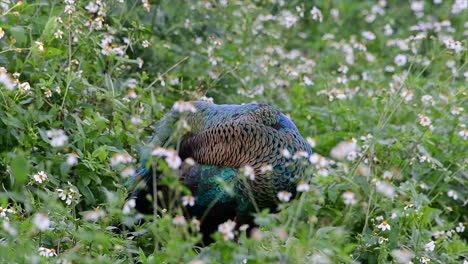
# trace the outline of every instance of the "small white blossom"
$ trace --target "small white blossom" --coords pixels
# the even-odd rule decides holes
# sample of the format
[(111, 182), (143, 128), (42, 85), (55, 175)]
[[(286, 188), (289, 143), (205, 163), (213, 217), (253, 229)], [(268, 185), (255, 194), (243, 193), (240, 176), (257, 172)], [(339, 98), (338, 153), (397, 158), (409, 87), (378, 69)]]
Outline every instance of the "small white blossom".
[(414, 256), (415, 255), (411, 252), (405, 249), (396, 249), (391, 252), (392, 257), (396, 260), (397, 263), (402, 264), (409, 264)]
[(317, 142), (315, 138), (307, 137), (306, 139), (307, 143), (312, 147), (310, 148), (314, 148), (315, 147)]
[(100, 208), (94, 208), (93, 210), (89, 211), (87, 211), (83, 212), (83, 218), (88, 221), (93, 221), (93, 222), (98, 220), (106, 216), (106, 212)]
[(386, 222), (388, 221), (383, 220), (385, 221), (381, 221), (383, 222), (376, 227), (380, 229), (383, 231), (387, 230), (391, 230), (391, 226)]
[(357, 144), (355, 139), (353, 139), (349, 140), (343, 141), (338, 144), (331, 150), (330, 155), (332, 157), (335, 159), (342, 160), (346, 158), (350, 152), (356, 151), (357, 149)]
[(381, 193), (389, 198), (393, 198), (395, 195), (395, 191), (393, 185), (390, 184), (386, 182), (380, 181), (376, 181), (376, 184), (375, 182), (377, 192)]
[(461, 222), (459, 222), (455, 229), (457, 233), (460, 233), (464, 232), (465, 228), (464, 224)]
[(320, 22), (320, 24), (323, 20), (323, 15), (321, 11), (321, 10), (314, 6), (311, 10), (310, 12), (312, 16), (312, 19)]
[(463, 107), (453, 106), (450, 111), (452, 115), (460, 115), (464, 110), (464, 108)]
[(50, 144), (54, 147), (60, 147), (64, 145), (68, 139), (68, 138), (67, 134), (66, 136), (64, 130), (60, 129), (53, 129), (47, 131), (47, 136), (50, 140)]
[(397, 66), (403, 66), (407, 63), (407, 59), (406, 55), (402, 54), (399, 54), (395, 57), (394, 62)]
[(430, 126), (431, 124), (431, 120), (428, 116), (421, 114), (419, 114), (418, 117), (419, 117), (419, 121), (420, 125), (424, 126), (425, 127)]
[(67, 157), (66, 162), (69, 166), (73, 166), (77, 165), (78, 161), (78, 155), (75, 153), (70, 153), (72, 154), (68, 154)]
[(49, 249), (44, 247), (39, 247), (38, 251), (40, 256), (49, 257), (57, 256), (56, 250), (52, 248), (53, 249)]
[(388, 171), (384, 171), (383, 175), (383, 179), (388, 180), (390, 180), (393, 176), (392, 172)]
[(10, 221), (6, 219), (2, 221), (2, 226), (5, 231), (12, 236), (16, 236), (18, 232), (12, 225), (11, 227)]
[(186, 224), (186, 220), (184, 216), (182, 215), (176, 215), (173, 219), (173, 221), (172, 221), (174, 225), (184, 225)]
[(130, 166), (126, 167), (123, 171), (122, 169), (121, 176), (124, 178), (130, 177), (135, 175), (136, 173), (135, 168), (134, 170), (133, 166)]
[(447, 195), (455, 200), (459, 199), (458, 198), (458, 195), (456, 191), (453, 190), (449, 190), (447, 194)]
[(46, 173), (43, 171), (39, 171), (38, 173), (33, 175), (34, 180), (39, 183), (43, 183), (43, 182), (47, 181), (48, 177)]
[(111, 161), (111, 166), (118, 166), (116, 165), (130, 163), (134, 162), (134, 160), (128, 153), (124, 153), (120, 154), (121, 153), (116, 153), (112, 156)]
[(292, 194), (290, 192), (286, 191), (281, 191), (277, 193), (277, 196), (280, 201), (285, 202), (289, 202), (292, 196)]
[(57, 30), (54, 34), (55, 38), (60, 39), (62, 39), (63, 33), (63, 31), (59, 30)]
[(288, 159), (291, 158), (291, 154), (288, 149), (282, 149), (281, 151), (281, 155), (286, 158)]
[(306, 192), (310, 191), (310, 185), (303, 181), (302, 181), (297, 185), (296, 190), (299, 192)]
[(459, 131), (458, 135), (465, 140), (468, 139), (468, 129), (466, 128), (462, 129), (464, 130)]
[(427, 251), (434, 251), (435, 247), (435, 241), (430, 241), (430, 242), (424, 245), (424, 250)]
[(265, 164), (260, 167), (260, 172), (263, 174), (267, 173), (265, 172), (273, 171), (273, 169), (272, 165), (268, 164)]
[(356, 204), (355, 194), (354, 193), (350, 191), (347, 191), (343, 193), (342, 196), (344, 203), (344, 204), (348, 205), (352, 205)]
[(422, 264), (426, 264), (426, 263), (430, 262), (430, 259), (424, 256), (423, 255), (420, 259), (420, 261)]
[(194, 197), (191, 195), (185, 195), (187, 196), (182, 196), (182, 200), (183, 206), (194, 206), (195, 204), (195, 197)]
[(184, 112), (186, 111), (194, 113), (198, 111), (197, 110), (195, 106), (190, 102), (185, 102), (181, 100), (175, 102), (172, 108), (174, 110), (180, 112)]
[(134, 199), (129, 199), (124, 205), (122, 210), (123, 214), (128, 214), (130, 213), (132, 208), (135, 208), (136, 204), (136, 200)]
[(236, 225), (235, 221), (229, 220), (223, 223), (218, 226), (218, 233), (219, 231), (222, 235), (224, 240), (231, 240), (234, 238), (234, 234), (233, 232)]
[(249, 179), (253, 181), (254, 179), (255, 181), (255, 175), (253, 167), (252, 167), (248, 165), (247, 164), (244, 168), (244, 173)]
[(46, 214), (42, 213), (36, 213), (33, 218), (33, 223), (38, 229), (42, 231), (47, 230), (50, 226), (51, 222), (49, 218)]
[(147, 48), (151, 46), (152, 44), (150, 41), (146, 40), (145, 39), (142, 43), (142, 46), (145, 48)]

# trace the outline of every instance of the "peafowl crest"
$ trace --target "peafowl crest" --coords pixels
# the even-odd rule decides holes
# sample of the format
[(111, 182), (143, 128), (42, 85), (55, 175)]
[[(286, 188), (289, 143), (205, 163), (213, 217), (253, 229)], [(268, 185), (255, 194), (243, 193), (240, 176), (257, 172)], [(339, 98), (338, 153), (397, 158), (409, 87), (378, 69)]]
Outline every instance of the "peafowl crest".
[[(253, 224), (253, 213), (264, 208), (276, 209), (278, 202), (277, 194), (284, 191), (294, 194), (299, 180), (306, 180), (305, 172), (308, 165), (308, 159), (303, 157), (311, 156), (311, 148), (300, 134), (294, 123), (285, 115), (270, 105), (253, 103), (242, 105), (219, 105), (202, 101), (186, 102), (188, 111), (180, 111), (180, 107), (174, 107), (157, 125), (149, 148), (141, 153), (141, 167), (137, 177), (144, 179), (145, 187), (134, 190), (132, 195), (136, 200), (136, 208), (142, 212), (152, 213), (152, 202), (148, 200), (148, 194), (152, 194), (153, 172), (146, 164), (155, 147), (171, 147), (178, 150), (179, 157), (183, 160), (190, 158), (194, 161), (190, 164), (184, 163), (180, 168), (180, 180), (191, 192), (195, 199), (195, 204), (188, 209), (190, 215), (202, 219), (201, 228), (205, 241), (209, 241), (209, 235), (216, 230), (218, 225), (230, 219), (235, 219), (238, 224)], [(189, 130), (180, 135), (176, 123), (182, 119)]]

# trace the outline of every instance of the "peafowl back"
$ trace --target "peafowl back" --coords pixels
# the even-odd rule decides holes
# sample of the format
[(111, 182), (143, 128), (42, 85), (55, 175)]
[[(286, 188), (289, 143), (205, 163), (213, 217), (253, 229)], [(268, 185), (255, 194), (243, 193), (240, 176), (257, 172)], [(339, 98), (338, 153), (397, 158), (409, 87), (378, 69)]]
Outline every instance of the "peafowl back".
[[(178, 154), (182, 160), (193, 158), (195, 164), (181, 166), (180, 181), (189, 188), (195, 198), (195, 205), (189, 208), (189, 213), (193, 216), (202, 217), (202, 233), (209, 233), (217, 229), (217, 225), (229, 219), (235, 218), (238, 224), (252, 223), (252, 214), (257, 210), (265, 208), (275, 209), (278, 202), (277, 194), (282, 191), (295, 192), (298, 181), (306, 178), (305, 172), (308, 165), (308, 159), (303, 157), (311, 156), (311, 148), (302, 137), (294, 123), (286, 116), (270, 105), (253, 103), (242, 105), (221, 105), (200, 101), (194, 101), (192, 111), (179, 112), (175, 107), (162, 119), (156, 127), (154, 135), (150, 143), (150, 149), (142, 152), (141, 162), (142, 166), (138, 177), (143, 178), (147, 187), (135, 190), (132, 195), (136, 197), (137, 207), (140, 211), (150, 212), (152, 203), (146, 200), (147, 194), (151, 193), (153, 176), (152, 169), (145, 166), (153, 147), (172, 147), (178, 150)], [(190, 130), (179, 135), (176, 124), (181, 119)], [(225, 186), (233, 186), (231, 192)]]

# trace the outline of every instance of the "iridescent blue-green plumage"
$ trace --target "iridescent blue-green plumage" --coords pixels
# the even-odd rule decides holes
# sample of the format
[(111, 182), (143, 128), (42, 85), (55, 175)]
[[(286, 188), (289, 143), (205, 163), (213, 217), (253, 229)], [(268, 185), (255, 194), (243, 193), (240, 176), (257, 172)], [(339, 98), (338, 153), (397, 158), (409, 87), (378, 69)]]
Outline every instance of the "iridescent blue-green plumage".
[[(235, 217), (240, 224), (251, 222), (251, 215), (256, 209), (275, 208), (278, 202), (277, 193), (281, 191), (295, 192), (297, 182), (305, 177), (305, 171), (308, 164), (307, 159), (283, 156), (284, 151), (294, 154), (301, 153), (305, 156), (312, 154), (310, 147), (305, 141), (292, 121), (274, 107), (265, 104), (225, 105), (218, 105), (207, 102), (196, 101), (192, 103), (197, 112), (179, 112), (173, 109), (158, 123), (150, 147), (160, 146), (177, 148), (181, 159), (193, 158), (196, 164), (192, 166), (182, 165), (180, 181), (189, 188), (196, 199), (195, 206), (189, 208), (189, 214), (200, 216), (206, 213), (205, 228), (214, 231), (218, 224)], [(139, 174), (143, 177), (148, 187), (142, 190), (136, 190), (133, 194), (137, 199), (137, 207), (144, 212), (151, 203), (144, 201), (144, 192), (151, 193), (152, 178), (152, 170), (143, 166)], [(176, 130), (176, 123), (182, 118), (191, 129), (180, 136)], [(242, 174), (245, 166), (252, 166), (255, 176), (253, 181)], [(145, 164), (150, 154), (150, 149), (142, 152), (141, 163)], [(271, 170), (265, 170), (266, 166), (271, 166)]]

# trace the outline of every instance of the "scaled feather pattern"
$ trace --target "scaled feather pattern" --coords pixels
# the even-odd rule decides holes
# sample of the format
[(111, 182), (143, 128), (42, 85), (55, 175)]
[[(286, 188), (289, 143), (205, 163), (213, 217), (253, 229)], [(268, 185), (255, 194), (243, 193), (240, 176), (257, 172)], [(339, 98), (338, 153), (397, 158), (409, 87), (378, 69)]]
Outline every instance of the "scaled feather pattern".
[[(300, 134), (294, 123), (285, 115), (271, 105), (254, 103), (239, 105), (219, 105), (202, 101), (189, 102), (196, 110), (179, 112), (175, 107), (158, 122), (149, 148), (141, 153), (141, 168), (138, 174), (146, 184), (145, 188), (134, 190), (132, 196), (136, 198), (137, 209), (143, 212), (151, 212), (151, 202), (146, 199), (148, 193), (152, 193), (153, 175), (152, 169), (145, 166), (151, 154), (151, 149), (158, 146), (176, 148), (181, 159), (192, 158), (196, 163), (191, 165), (185, 164), (180, 168), (180, 181), (189, 188), (195, 198), (195, 205), (188, 208), (191, 216), (202, 217), (202, 233), (209, 233), (216, 229), (218, 224), (234, 218), (239, 224), (252, 223), (252, 214), (257, 209), (270, 208), (274, 211), (278, 202), (277, 193), (284, 191), (295, 193), (298, 180), (307, 180), (306, 170), (309, 164), (307, 157), (312, 153), (311, 148)], [(184, 120), (190, 129), (181, 135), (177, 128), (178, 120)], [(254, 177), (246, 177), (243, 169), (247, 167), (253, 173)], [(284, 151), (292, 154), (301, 153), (298, 158), (284, 155)]]

